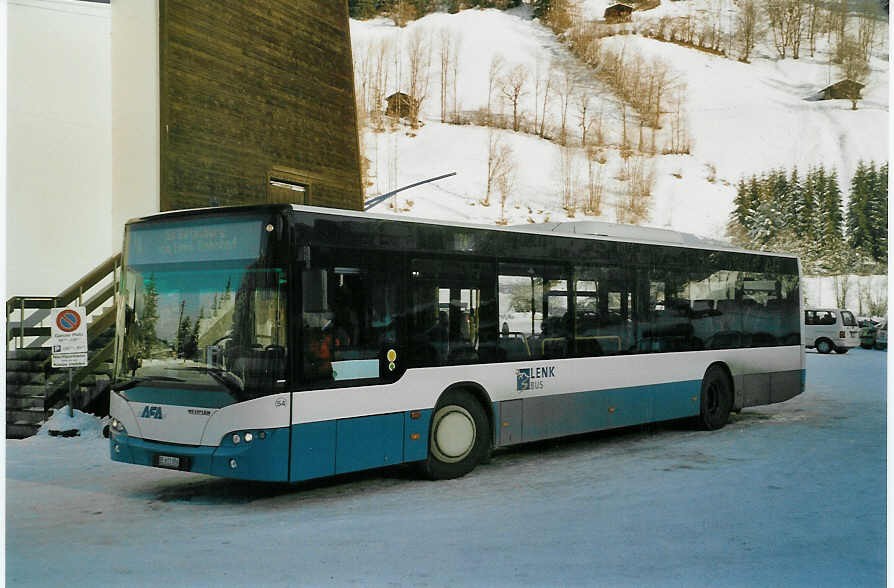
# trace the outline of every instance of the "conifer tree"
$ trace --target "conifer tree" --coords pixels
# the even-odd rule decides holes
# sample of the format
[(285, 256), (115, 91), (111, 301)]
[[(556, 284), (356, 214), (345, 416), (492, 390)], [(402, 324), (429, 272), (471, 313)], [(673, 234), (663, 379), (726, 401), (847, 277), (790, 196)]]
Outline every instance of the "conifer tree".
[(824, 248), (837, 241), (842, 240), (842, 226), (843, 218), (840, 189), (838, 183), (836, 171), (832, 170), (828, 176), (824, 176), (824, 189), (820, 196), (820, 212), (821, 218), (819, 238)]
[(888, 164), (886, 161), (877, 171), (874, 178), (870, 211), (871, 224), (874, 230), (875, 238), (874, 259), (879, 262), (885, 263), (887, 259), (888, 222)]
[(817, 194), (817, 170), (813, 168), (807, 171), (803, 184), (800, 190), (795, 212), (796, 218), (797, 234), (808, 243), (812, 246), (817, 236), (818, 205)]
[(861, 160), (852, 178), (847, 211), (847, 223), (848, 241), (852, 248), (871, 256), (873, 247), (872, 229), (870, 217), (870, 209), (872, 182), (870, 168)]

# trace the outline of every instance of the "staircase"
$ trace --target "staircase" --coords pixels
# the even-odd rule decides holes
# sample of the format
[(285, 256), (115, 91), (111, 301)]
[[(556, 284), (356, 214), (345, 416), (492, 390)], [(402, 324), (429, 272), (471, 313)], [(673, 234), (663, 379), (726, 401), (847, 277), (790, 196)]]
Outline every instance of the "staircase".
[(51, 368), (51, 353), (48, 347), (50, 335), (49, 318), (51, 309), (71, 305), (84, 306), (87, 314), (88, 366), (72, 369), (73, 407), (102, 416), (108, 414), (108, 385), (111, 377), (116, 309), (114, 296), (120, 268), (120, 254), (116, 254), (98, 266), (56, 297), (12, 297), (7, 302), (7, 352), (6, 369), (7, 391), (6, 438), (23, 438), (33, 435), (50, 414), (50, 410), (68, 404), (69, 382), (69, 370)]

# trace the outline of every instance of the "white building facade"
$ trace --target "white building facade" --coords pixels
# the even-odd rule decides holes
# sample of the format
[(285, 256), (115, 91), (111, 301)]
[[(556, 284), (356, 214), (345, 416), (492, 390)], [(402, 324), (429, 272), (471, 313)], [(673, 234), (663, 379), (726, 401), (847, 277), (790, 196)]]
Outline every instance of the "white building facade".
[[(79, 0), (7, 0), (7, 39), (6, 284), (7, 296), (54, 296), (120, 249), (124, 220), (158, 211), (158, 185), (157, 114), (158, 102), (157, 49), (156, 2), (119, 2), (115, 5)], [(112, 26), (112, 10), (120, 14), (115, 31)], [(113, 46), (119, 55), (113, 64)]]

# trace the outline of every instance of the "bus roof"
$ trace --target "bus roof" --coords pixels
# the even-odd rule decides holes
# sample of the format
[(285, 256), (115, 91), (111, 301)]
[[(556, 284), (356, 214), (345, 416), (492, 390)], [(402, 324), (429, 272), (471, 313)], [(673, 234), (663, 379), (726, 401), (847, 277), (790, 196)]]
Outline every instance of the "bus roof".
[(781, 257), (796, 258), (794, 254), (749, 250), (734, 246), (726, 242), (672, 230), (587, 220), (502, 226), (496, 226), (412, 217), (401, 217), (389, 214), (364, 212), (293, 204), (292, 209), (298, 212), (321, 213), (360, 218), (373, 218), (383, 220), (496, 231), (517, 232), (535, 234), (551, 233), (568, 237), (662, 245), (670, 245), (688, 248), (716, 250)]
[(413, 217), (294, 204), (271, 204), (264, 204), (188, 209), (164, 212), (131, 219), (128, 224), (141, 222), (164, 217), (172, 218), (214, 213), (285, 210), (315, 214), (324, 214), (357, 218), (370, 218), (382, 220), (484, 230), (536, 234), (550, 233), (568, 237), (599, 240), (628, 242), (659, 245), (669, 245), (687, 248), (715, 250), (792, 258), (797, 258), (794, 254), (749, 250), (734, 246), (726, 242), (672, 230), (589, 220), (503, 226), (497, 226)]

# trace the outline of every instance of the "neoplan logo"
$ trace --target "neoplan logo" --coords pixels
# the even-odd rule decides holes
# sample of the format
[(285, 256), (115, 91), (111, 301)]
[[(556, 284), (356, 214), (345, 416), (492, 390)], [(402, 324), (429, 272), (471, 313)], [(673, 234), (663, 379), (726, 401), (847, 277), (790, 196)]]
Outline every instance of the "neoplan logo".
[(544, 388), (544, 380), (556, 377), (556, 366), (543, 366), (534, 368), (522, 368), (516, 370), (517, 386), (517, 391), (539, 390)]
[(161, 406), (145, 406), (141, 414), (141, 418), (145, 418), (164, 419), (163, 414)]

